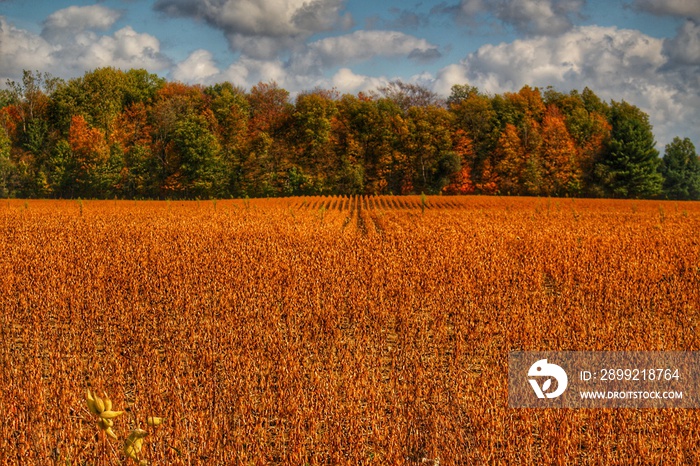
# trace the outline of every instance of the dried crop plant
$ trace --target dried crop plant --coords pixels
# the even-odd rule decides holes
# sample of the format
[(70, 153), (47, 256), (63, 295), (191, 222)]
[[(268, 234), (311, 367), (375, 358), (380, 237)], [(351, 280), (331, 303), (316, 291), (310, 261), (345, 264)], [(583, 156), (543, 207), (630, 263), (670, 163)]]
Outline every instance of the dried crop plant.
[[(700, 203), (606, 200), (428, 196), (320, 197), (226, 200), (215, 202), (81, 201), (10, 201), (0, 204), (0, 421), (0, 465), (33, 464), (111, 465), (147, 461), (153, 465), (230, 464), (585, 464), (696, 464), (700, 414), (697, 410), (513, 410), (507, 406), (507, 363), (510, 350), (700, 350)], [(85, 417), (84, 386), (105, 388), (114, 399), (90, 389), (94, 412)], [(156, 414), (168, 420), (156, 427)]]

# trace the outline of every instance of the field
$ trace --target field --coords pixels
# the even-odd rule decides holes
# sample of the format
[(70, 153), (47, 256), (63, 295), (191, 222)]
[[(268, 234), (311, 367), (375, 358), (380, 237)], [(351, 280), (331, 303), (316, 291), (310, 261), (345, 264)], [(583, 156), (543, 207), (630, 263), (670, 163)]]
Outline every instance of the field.
[[(0, 201), (0, 464), (85, 465), (138, 464), (122, 454), (123, 440), (135, 426), (149, 431), (138, 456), (153, 465), (378, 464), (452, 465), (457, 464), (697, 464), (700, 453), (700, 412), (688, 409), (513, 409), (508, 407), (508, 352), (516, 350), (700, 350), (700, 203), (480, 197), (395, 197), (385, 196), (177, 202), (123, 201)], [(115, 441), (100, 430), (85, 401), (86, 389), (109, 393), (115, 408), (126, 412), (114, 420)], [(146, 424), (148, 415), (165, 418), (158, 428)]]

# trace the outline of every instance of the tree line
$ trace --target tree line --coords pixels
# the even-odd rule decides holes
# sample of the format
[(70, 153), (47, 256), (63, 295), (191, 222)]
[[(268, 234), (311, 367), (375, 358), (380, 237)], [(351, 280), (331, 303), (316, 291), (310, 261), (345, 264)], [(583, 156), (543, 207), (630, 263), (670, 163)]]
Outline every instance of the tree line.
[(352, 194), (475, 194), (700, 199), (700, 160), (690, 139), (674, 138), (660, 158), (647, 114), (628, 102), (605, 102), (589, 89), (567, 93), (525, 86), (517, 92), (488, 95), (469, 85), (455, 85), (448, 99), (442, 99), (423, 86), (396, 81), (373, 92), (351, 95), (321, 88), (301, 93), (295, 98), (274, 83), (259, 83), (247, 91), (228, 82), (207, 86), (169, 82), (144, 70), (101, 68), (67, 81), (37, 72), (25, 71), (21, 82), (9, 81), (0, 94), (0, 197), (85, 198), (209, 198)]

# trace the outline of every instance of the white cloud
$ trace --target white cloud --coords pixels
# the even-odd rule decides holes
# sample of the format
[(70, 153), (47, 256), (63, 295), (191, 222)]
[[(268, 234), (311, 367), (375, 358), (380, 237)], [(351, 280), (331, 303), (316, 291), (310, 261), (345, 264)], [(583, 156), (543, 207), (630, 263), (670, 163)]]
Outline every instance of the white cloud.
[(322, 69), (371, 59), (375, 57), (401, 57), (414, 58), (419, 60), (440, 54), (437, 47), (425, 40), (398, 31), (370, 31), (360, 30), (349, 34), (322, 39), (309, 44), (306, 49), (293, 55), (291, 61), (295, 69), (311, 69), (319, 73)]
[(352, 93), (365, 92), (375, 90), (388, 84), (390, 80), (380, 77), (374, 77), (356, 74), (348, 68), (340, 68), (330, 80), (332, 86), (342, 93)]
[(289, 50), (302, 43), (314, 33), (331, 30), (336, 27), (347, 27), (351, 22), (351, 17), (342, 13), (343, 0), (192, 0), (158, 0), (153, 8), (172, 16), (189, 17), (202, 20), (224, 32), (232, 49), (257, 59), (271, 59), (281, 52)]
[[(46, 70), (57, 76), (68, 78), (81, 75), (92, 69), (109, 66), (125, 69), (134, 68), (145, 68), (152, 72), (169, 70), (173, 79), (191, 83), (211, 84), (228, 80), (245, 87), (249, 87), (259, 82), (275, 81), (281, 86), (293, 92), (319, 87), (330, 87), (330, 78), (326, 78), (319, 70), (292, 69), (293, 63), (283, 61), (279, 58), (265, 59), (242, 55), (226, 69), (219, 69), (210, 51), (202, 49), (194, 51), (182, 62), (174, 64), (161, 52), (161, 44), (157, 38), (147, 33), (139, 33), (128, 25), (108, 35), (100, 30), (113, 26), (119, 16), (107, 8), (88, 9), (75, 7), (59, 11), (50, 16), (44, 23), (44, 29), (41, 35), (15, 27), (0, 15), (0, 43), (2, 47), (2, 68), (0, 72), (2, 84), (8, 79), (21, 79), (23, 69)], [(297, 13), (293, 20), (305, 28), (320, 27), (328, 18), (313, 16), (319, 13), (296, 8)], [(412, 44), (420, 44), (412, 40)]]
[(450, 95), (452, 86), (458, 84), (463, 84), (469, 82), (469, 78), (467, 75), (467, 68), (461, 64), (452, 64), (445, 67), (439, 71), (437, 76), (433, 85), (433, 91), (441, 95), (446, 96)]
[(488, 93), (516, 91), (526, 84), (543, 88), (549, 85), (563, 91), (588, 87), (605, 100), (625, 100), (636, 105), (649, 114), (660, 144), (666, 144), (675, 135), (688, 135), (698, 140), (700, 123), (700, 116), (692, 102), (698, 102), (698, 87), (688, 86), (688, 79), (667, 68), (668, 60), (664, 52), (664, 41), (633, 30), (588, 26), (576, 28), (558, 37), (539, 37), (495, 45), (486, 45), (469, 55), (458, 65), (452, 65), (440, 70), (433, 87), (443, 93), (454, 84), (469, 83)]
[(150, 70), (161, 70), (167, 67), (170, 63), (160, 52), (160, 44), (157, 38), (146, 33), (138, 33), (128, 26), (115, 32), (113, 36), (102, 36), (91, 44), (84, 44), (85, 49), (76, 51), (75, 62), (87, 69), (99, 67), (111, 66), (124, 69), (135, 68), (146, 68)]
[(657, 15), (663, 15), (692, 18), (700, 21), (700, 3), (696, 0), (634, 0), (633, 7), (638, 10), (643, 11)]
[(284, 64), (281, 60), (263, 60), (242, 56), (239, 60), (234, 63), (226, 70), (220, 74), (221, 79), (216, 80), (227, 80), (244, 87), (250, 87), (260, 82), (269, 82), (274, 81), (280, 86), (290, 91), (299, 90), (298, 86), (302, 83), (312, 81), (309, 77), (302, 75), (295, 76), (290, 74)]
[(417, 57), (418, 61), (434, 53), (439, 54), (436, 47), (427, 41), (400, 32), (390, 31), (358, 31), (353, 33), (319, 40), (311, 43), (292, 54), (286, 62), (278, 58), (264, 59), (243, 55), (224, 72), (217, 69), (209, 52), (201, 51), (195, 52), (183, 62), (177, 65), (173, 73), (175, 79), (192, 82), (207, 83), (228, 80), (238, 85), (248, 87), (260, 82), (274, 81), (292, 93), (317, 87), (336, 87), (342, 91), (356, 91), (379, 87), (387, 83), (388, 79), (356, 75), (346, 65), (332, 77), (326, 77), (326, 71), (335, 67), (368, 60), (378, 57)]
[(187, 82), (204, 83), (207, 79), (217, 75), (220, 71), (214, 62), (212, 54), (206, 50), (200, 49), (191, 53), (184, 61), (177, 64), (172, 71), (172, 75), (175, 80), (183, 82)]
[[(2, 79), (20, 79), (23, 70), (46, 70), (57, 76), (66, 78), (81, 75), (87, 71), (95, 68), (111, 66), (124, 69), (135, 68), (144, 68), (150, 71), (159, 71), (168, 67), (171, 63), (160, 51), (160, 43), (157, 38), (146, 33), (138, 33), (128, 26), (118, 30), (111, 35), (100, 35), (93, 31), (85, 28), (72, 35), (58, 33), (59, 29), (56, 25), (69, 24), (75, 16), (54, 14), (51, 22), (53, 29), (49, 36), (54, 40), (48, 41), (42, 36), (16, 27), (8, 23), (4, 17), (0, 17), (0, 43), (2, 43)], [(85, 24), (96, 25), (104, 25), (108, 22), (105, 18)]]
[(107, 30), (121, 17), (121, 13), (115, 10), (99, 5), (91, 5), (89, 6), (72, 6), (55, 12), (48, 17), (44, 22), (44, 26), (41, 34), (46, 40), (51, 41), (64, 40), (72, 35), (88, 30)]
[(52, 55), (56, 48), (41, 37), (24, 30), (16, 28), (13, 24), (7, 22), (5, 16), (0, 16), (0, 42), (2, 49), (2, 66), (0, 70), (0, 85), (4, 85), (7, 79), (17, 80), (22, 74), (22, 70), (33, 70), (50, 68), (54, 63)]
[(662, 53), (663, 41), (645, 35), (638, 31), (590, 26), (577, 28), (558, 37), (538, 37), (494, 45), (485, 45), (466, 57), (462, 63), (464, 73), (470, 81), (481, 84), (487, 92), (518, 89), (525, 84), (544, 86), (549, 85), (572, 87), (588, 86), (594, 89), (599, 86), (605, 88), (615, 85), (626, 87), (640, 81), (654, 81), (658, 75), (657, 70), (667, 61)]

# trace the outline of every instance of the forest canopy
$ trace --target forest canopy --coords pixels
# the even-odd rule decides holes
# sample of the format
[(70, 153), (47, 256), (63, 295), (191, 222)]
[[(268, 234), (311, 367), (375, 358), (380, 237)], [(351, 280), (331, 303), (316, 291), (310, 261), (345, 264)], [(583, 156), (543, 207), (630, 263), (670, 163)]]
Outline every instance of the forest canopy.
[(690, 139), (674, 138), (660, 158), (647, 114), (628, 102), (604, 101), (588, 88), (567, 93), (525, 86), (517, 92), (488, 95), (467, 84), (454, 86), (447, 100), (418, 85), (396, 81), (373, 92), (352, 95), (319, 88), (295, 96), (273, 83), (258, 83), (248, 91), (228, 82), (207, 86), (169, 82), (144, 70), (100, 68), (67, 82), (39, 72), (25, 71), (21, 82), (9, 81), (0, 94), (0, 197), (167, 199), (374, 194), (479, 194), (694, 199), (700, 199), (700, 159)]

